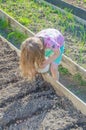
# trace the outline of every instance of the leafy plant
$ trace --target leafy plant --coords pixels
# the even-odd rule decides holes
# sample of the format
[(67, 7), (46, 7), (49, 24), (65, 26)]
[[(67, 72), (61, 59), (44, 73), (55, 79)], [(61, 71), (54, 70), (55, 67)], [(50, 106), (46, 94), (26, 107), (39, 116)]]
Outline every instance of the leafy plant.
[(61, 64), (59, 67), (59, 72), (60, 72), (64, 75), (69, 75), (70, 74), (67, 68), (64, 68)]
[[(5, 38), (6, 38), (15, 45), (17, 45), (18, 43), (19, 47), (23, 40), (24, 41), (28, 36), (22, 33), (15, 29), (14, 32), (12, 27), (11, 27), (6, 19), (0, 19), (0, 34), (4, 35), (5, 34)], [(1, 32), (5, 32), (4, 34)]]
[(4, 19), (0, 19), (0, 29), (5, 29), (9, 26), (8, 21)]
[(7, 37), (8, 40), (13, 40), (14, 42), (14, 44), (21, 44), (22, 42), (22, 40), (23, 42), (25, 38), (26, 40), (27, 36), (26, 35), (22, 33), (17, 30), (14, 31), (9, 33)]

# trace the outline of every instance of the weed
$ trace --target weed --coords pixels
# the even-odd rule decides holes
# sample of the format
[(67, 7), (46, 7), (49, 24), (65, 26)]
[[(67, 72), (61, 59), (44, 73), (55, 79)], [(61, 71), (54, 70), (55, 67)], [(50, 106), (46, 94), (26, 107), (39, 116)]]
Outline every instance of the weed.
[(5, 29), (9, 26), (8, 21), (4, 19), (0, 19), (0, 29)]
[(21, 16), (20, 21), (23, 25), (27, 25), (30, 21), (29, 18), (26, 18), (22, 17)]
[(0, 32), (2, 35), (3, 33), (1, 33), (2, 32), (4, 31), (5, 32), (5, 36), (9, 41), (11, 41), (14, 45), (17, 45), (17, 44), (20, 45), (22, 43), (22, 41), (24, 41), (28, 36), (20, 32), (18, 30), (15, 30), (13, 31), (12, 27), (9, 25), (8, 21), (6, 19), (0, 19)]
[(60, 72), (64, 75), (69, 75), (70, 74), (67, 68), (64, 68), (61, 64), (59, 67), (59, 72)]
[(81, 75), (78, 73), (74, 75), (73, 78), (73, 79), (81, 85), (84, 86), (86, 86), (86, 80), (83, 80)]
[(27, 36), (25, 34), (21, 33), (17, 30), (14, 31), (9, 33), (7, 37), (8, 40), (12, 40), (15, 41), (14, 44), (21, 44), (22, 42), (22, 40), (23, 42), (25, 38), (26, 40)]

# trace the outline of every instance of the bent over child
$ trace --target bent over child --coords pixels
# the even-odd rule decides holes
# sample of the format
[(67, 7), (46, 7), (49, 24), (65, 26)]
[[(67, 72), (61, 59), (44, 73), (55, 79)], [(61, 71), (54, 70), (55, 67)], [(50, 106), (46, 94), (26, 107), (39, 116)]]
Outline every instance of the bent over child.
[(44, 72), (40, 70), (42, 70), (48, 66), (49, 64), (49, 69), (52, 76), (55, 80), (58, 80), (59, 78), (58, 66), (60, 63), (62, 59), (62, 55), (64, 51), (64, 37), (61, 33), (61, 32), (55, 29), (49, 28), (47, 29), (45, 29), (37, 33), (35, 36), (28, 38), (22, 43), (21, 48), (20, 65), (23, 76), (27, 77), (31, 79), (33, 79), (38, 72), (42, 73)]

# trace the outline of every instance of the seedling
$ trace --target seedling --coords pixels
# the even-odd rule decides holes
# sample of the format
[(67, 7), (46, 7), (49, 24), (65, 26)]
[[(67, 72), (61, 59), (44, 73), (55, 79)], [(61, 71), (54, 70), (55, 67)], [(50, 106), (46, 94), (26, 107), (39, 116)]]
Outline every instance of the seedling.
[(28, 36), (22, 33), (17, 30), (12, 31), (14, 30), (12, 28), (9, 24), (8, 21), (4, 19), (0, 19), (0, 31), (2, 36), (4, 34), (1, 32), (5, 32), (5, 36), (8, 40), (9, 41), (13, 43), (13, 44), (17, 46), (17, 43), (20, 47), (20, 45), (24, 40), (24, 38), (25, 40)]
[(63, 74), (64, 75), (69, 75), (70, 74), (67, 68), (66, 68), (61, 65), (59, 67), (59, 72)]
[(5, 28), (9, 27), (8, 21), (4, 19), (0, 19), (0, 29), (7, 29)]
[(8, 40), (14, 41), (14, 43), (15, 45), (23, 43), (21, 42), (24, 41), (25, 38), (26, 40), (27, 36), (25, 34), (21, 33), (17, 30), (10, 32), (7, 37)]

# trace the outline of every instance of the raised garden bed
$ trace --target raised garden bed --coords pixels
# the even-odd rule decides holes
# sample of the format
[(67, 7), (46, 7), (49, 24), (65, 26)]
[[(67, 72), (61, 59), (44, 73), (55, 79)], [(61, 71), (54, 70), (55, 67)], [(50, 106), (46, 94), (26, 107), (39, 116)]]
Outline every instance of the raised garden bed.
[[(74, 63), (64, 56), (63, 57), (63, 67), (65, 64), (67, 68), (68, 66), (68, 68), (71, 73), (72, 71), (74, 76), (70, 75), (67, 69), (66, 69), (62, 67), (60, 67), (60, 71), (62, 74), (63, 75), (64, 75), (62, 79), (64, 79), (59, 81), (63, 84), (74, 93), (79, 97), (85, 102), (86, 100), (86, 91), (84, 86), (86, 86), (86, 81), (83, 81), (82, 77), (78, 74), (78, 72), (82, 74), (83, 77), (86, 76), (86, 74), (85, 70), (81, 69), (80, 66), (78, 66)], [(32, 35), (34, 35), (32, 32), (20, 24), (15, 20), (3, 12), (2, 15), (3, 18), (8, 18), (5, 20), (9, 21), (10, 25), (15, 27), (16, 28), (17, 28), (23, 32), (25, 34), (27, 34), (31, 36)], [(14, 42), (15, 44), (15, 39)], [(74, 79), (75, 77), (75, 81)], [(20, 41), (20, 38), (19, 39)]]
[[(79, 65), (78, 67), (75, 63), (72, 63), (74, 62), (69, 60), (71, 59), (66, 58), (68, 57), (63, 56), (63, 60), (62, 65), (67, 67), (67, 69), (62, 67), (59, 68), (60, 71), (63, 75), (63, 80), (59, 81), (61, 82), (74, 93), (78, 96), (85, 102), (86, 100), (86, 94), (84, 85), (85, 87), (86, 85), (86, 81), (84, 81), (80, 75), (82, 74), (82, 75), (85, 79), (86, 75), (85, 70), (81, 69)], [(15, 20), (3, 12), (2, 14), (4, 15), (1, 15), (5, 18), (8, 18), (5, 20), (10, 22), (8, 23), (11, 23), (8, 27), (10, 26), (11, 30), (14, 24), (16, 26), (14, 27), (20, 30), (25, 34), (22, 35), (26, 34), (30, 35), (28, 36), (34, 35), (31, 31), (25, 28)], [(21, 39), (21, 37), (17, 37), (18, 39), (16, 40), (20, 41)], [(15, 38), (13, 41), (13, 44), (16, 43)], [(71, 76), (69, 72), (70, 72), (74, 75), (72, 77), (72, 74)], [(17, 32), (20, 34), (22, 33)], [(69, 71), (68, 73), (68, 69)], [(66, 75), (66, 79), (65, 77)], [(66, 82), (63, 82), (64, 81)]]
[(36, 80), (31, 83), (27, 80), (23, 79), (20, 75), (19, 70), (19, 58), (15, 50), (10, 47), (7, 41), (1, 38), (0, 39), (0, 60), (1, 58), (0, 67), (0, 129), (3, 130), (13, 129), (18, 130), (16, 129), (25, 130), (39, 130), (43, 129), (52, 130), (57, 130), (61, 129), (62, 130), (77, 129), (81, 129), (85, 130), (86, 128), (86, 116), (82, 114), (81, 113), (81, 112), (76, 110), (73, 105), (71, 101), (69, 101), (66, 97), (57, 95), (50, 84), (44, 81), (42, 77), (40, 75), (36, 77)]
[[(0, 20), (5, 22), (1, 22), (4, 23), (1, 27), (3, 27), (3, 25), (5, 26), (4, 30), (4, 33), (6, 33), (6, 31), (8, 32), (7, 29), (9, 30), (9, 27), (11, 31), (12, 30), (12, 32), (10, 32), (7, 36), (9, 36), (10, 34), (11, 38), (11, 39), (9, 39), (10, 41), (11, 40), (14, 45), (16, 44), (16, 48), (17, 47), (22, 43), (18, 43), (19, 40), (20, 41), (22, 36), (23, 39), (25, 34), (25, 36), (32, 36), (35, 34), (29, 30), (22, 25), (14, 19), (4, 12), (0, 10), (0, 16), (2, 20)], [(81, 67), (77, 64), (71, 60), (71, 59), (64, 55), (63, 54), (62, 65), (66, 67), (72, 75), (79, 73), (80, 73), (80, 74), (84, 80), (85, 78), (86, 80), (86, 73), (85, 69)], [(16, 33), (15, 27), (16, 28), (17, 28), (18, 32), (17, 30), (18, 33), (18, 37)], [(18, 44), (17, 45), (15, 39), (17, 39), (17, 42)], [(7, 20), (4, 21), (5, 18)], [(5, 31), (5, 28), (7, 30)], [(14, 35), (15, 33), (16, 35)], [(12, 37), (13, 39), (12, 41)], [(1, 31), (2, 33), (2, 30)], [(20, 35), (21, 34), (23, 35)], [(8, 37), (7, 38), (8, 39)]]
[(86, 47), (86, 28), (85, 26), (80, 24), (80, 23), (75, 20), (72, 14), (68, 13), (64, 15), (58, 10), (53, 8), (54, 7), (44, 4), (42, 4), (39, 0), (39, 3), (37, 3), (33, 0), (33, 1), (30, 0), (28, 4), (27, 5), (27, 0), (24, 3), (23, 1), (21, 2), (19, 1), (13, 2), (9, 0), (11, 2), (5, 1), (6, 2), (1, 2), (1, 8), (16, 19), (21, 23), (27, 27), (32, 31), (35, 33), (45, 28), (52, 27), (59, 29), (64, 34), (66, 43), (66, 49), (65, 54), (75, 61), (83, 67), (86, 68), (86, 51), (85, 53)]
[[(86, 20), (86, 14), (85, 16), (86, 12), (86, 1), (84, 0), (54, 0), (56, 1), (48, 0), (44, 0), (56, 6), (66, 10), (67, 11), (69, 11), (75, 15), (85, 20)], [(77, 7), (77, 5), (78, 5), (78, 6)], [(81, 5), (81, 6), (80, 7), (80, 5)]]
[[(85, 102), (85, 95), (84, 97), (85, 93), (85, 90), (83, 86), (85, 86), (86, 85), (86, 81), (83, 81), (82, 78), (78, 73), (78, 72), (83, 72), (81, 73), (83, 77), (85, 76), (86, 78), (86, 75), (85, 70), (82, 71), (82, 68), (81, 68), (74, 63), (70, 61), (70, 60), (65, 57), (63, 59), (63, 67), (65, 64), (68, 68), (69, 65), (69, 72), (70, 70), (72, 74), (73, 72), (74, 77), (71, 78), (74, 79), (74, 78), (77, 80), (74, 81), (72, 80), (72, 85), (71, 82), (70, 83), (71, 79), (68, 74), (67, 78), (68, 77), (67, 81), (68, 80), (69, 80), (69, 84), (68, 82), (67, 85), (69, 88), (71, 90), (83, 100), (83, 98)], [(12, 27), (16, 28), (22, 32), (27, 35), (28, 34), (30, 36), (35, 34), (33, 33), (29, 30), (20, 24), (15, 20), (11, 18), (9, 17), (11, 16), (9, 16), (3, 12), (3, 14), (1, 11), (1, 16), (4, 18), (8, 18), (6, 19), (8, 23), (9, 21), (10, 25), (8, 26), (8, 29), (11, 24)], [(65, 71), (63, 73), (66, 71), (67, 74), (68, 72), (67, 68), (66, 70), (62, 68), (63, 70), (61, 71)], [(19, 38), (18, 41), (20, 41), (21, 37), (17, 37)], [(15, 38), (13, 42), (14, 43), (16, 43)], [(78, 82), (78, 84), (76, 83), (73, 82)], [(84, 94), (82, 94), (83, 92), (84, 90)], [(81, 93), (82, 96), (81, 97), (80, 94)], [(6, 24), (7, 23), (3, 24), (6, 25)], [(12, 36), (13, 38), (15, 37), (13, 36)], [(68, 63), (68, 67), (67, 65)], [(79, 89), (80, 88), (82, 89)]]

